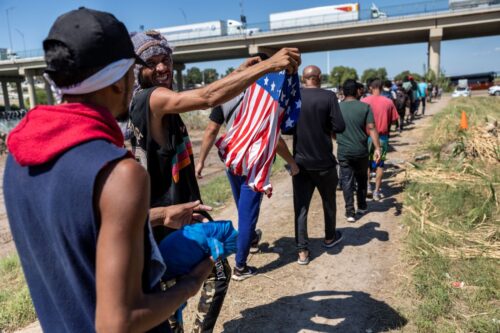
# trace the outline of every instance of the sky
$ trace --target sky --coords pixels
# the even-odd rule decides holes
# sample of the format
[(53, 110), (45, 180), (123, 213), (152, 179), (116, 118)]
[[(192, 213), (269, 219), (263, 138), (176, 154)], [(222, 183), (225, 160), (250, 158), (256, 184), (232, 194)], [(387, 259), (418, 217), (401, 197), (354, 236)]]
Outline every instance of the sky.
[[(0, 48), (10, 48), (9, 31), (7, 23), (8, 16), (10, 24), (10, 31), (13, 49), (17, 51), (41, 49), (42, 42), (55, 19), (62, 13), (83, 6), (89, 8), (111, 12), (126, 25), (129, 31), (137, 31), (141, 25), (148, 29), (218, 20), (231, 19), (239, 20), (242, 7), (250, 26), (266, 27), (271, 13), (321, 6), (354, 2), (354, 0), (252, 0), (184, 0), (180, 1), (166, 0), (141, 0), (137, 1), (121, 0), (0, 0)], [(303, 65), (316, 64), (323, 72), (327, 72), (327, 63), (332, 67), (339, 65), (354, 67), (360, 76), (366, 68), (386, 67), (390, 78), (405, 70), (422, 73), (427, 61), (427, 43), (388, 46), (302, 54)], [(441, 42), (441, 67), (447, 75), (456, 75), (492, 71), (500, 72), (500, 33), (498, 36), (456, 40)], [(373, 2), (390, 16), (442, 10), (447, 10), (448, 0), (359, 0), (362, 19), (367, 16), (367, 11)], [(237, 67), (243, 59), (186, 64), (188, 68), (195, 65), (201, 68), (216, 68), (219, 73), (224, 73), (227, 67)]]

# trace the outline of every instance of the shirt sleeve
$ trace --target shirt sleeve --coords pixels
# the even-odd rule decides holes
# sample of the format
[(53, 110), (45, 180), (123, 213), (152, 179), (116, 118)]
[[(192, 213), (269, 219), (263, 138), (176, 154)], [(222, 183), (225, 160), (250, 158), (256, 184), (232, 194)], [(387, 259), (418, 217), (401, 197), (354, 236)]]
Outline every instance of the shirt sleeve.
[(213, 108), (209, 116), (209, 119), (218, 124), (221, 125), (224, 123), (224, 116), (223, 111), (221, 106), (217, 106)]
[(331, 102), (330, 121), (331, 119), (332, 132), (335, 133), (342, 133), (345, 129), (345, 124), (339, 105), (338, 100), (335, 94), (336, 93), (332, 93)]
[(393, 122), (399, 119), (399, 114), (398, 114), (396, 109), (394, 103), (391, 103), (391, 122)]
[(375, 121), (373, 113), (370, 106), (368, 104), (367, 108), (366, 125), (371, 123), (374, 124), (375, 124)]

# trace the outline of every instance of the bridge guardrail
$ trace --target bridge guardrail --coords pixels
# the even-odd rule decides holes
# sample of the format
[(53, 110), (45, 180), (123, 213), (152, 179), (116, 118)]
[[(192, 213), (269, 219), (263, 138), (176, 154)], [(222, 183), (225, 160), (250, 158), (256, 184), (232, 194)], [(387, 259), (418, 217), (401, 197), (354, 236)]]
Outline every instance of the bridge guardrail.
[[(203, 42), (221, 41), (231, 39), (237, 40), (251, 38), (257, 36), (267, 36), (274, 33), (280, 32), (301, 31), (305, 32), (323, 28), (338, 27), (360, 25), (372, 22), (394, 22), (407, 20), (408, 18), (423, 17), (433, 17), (448, 12), (466, 12), (471, 10), (469, 9), (450, 10), (448, 6), (448, 0), (440, 0), (436, 1), (428, 1), (411, 3), (380, 7), (379, 10), (387, 14), (388, 18), (382, 18), (372, 19), (370, 15), (370, 9), (366, 9), (360, 10), (360, 20), (321, 24), (310, 25), (276, 30), (269, 30), (269, 21), (249, 24), (247, 26), (248, 30), (257, 28), (261, 30), (249, 36), (244, 33), (227, 35), (214, 37), (207, 37), (184, 40), (172, 41), (173, 46), (180, 46), (196, 44)], [(43, 57), (43, 49), (34, 49), (32, 50), (22, 51), (16, 52), (16, 57), (13, 59), (21, 59), (35, 57)], [(493, 5), (490, 7), (500, 7), (500, 5)], [(318, 17), (315, 17), (315, 22), (318, 22)]]

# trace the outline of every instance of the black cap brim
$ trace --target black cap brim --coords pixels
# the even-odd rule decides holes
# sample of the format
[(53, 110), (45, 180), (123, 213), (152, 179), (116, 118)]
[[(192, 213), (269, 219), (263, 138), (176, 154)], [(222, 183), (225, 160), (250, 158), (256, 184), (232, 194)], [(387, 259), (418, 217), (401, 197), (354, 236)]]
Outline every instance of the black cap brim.
[(150, 67), (137, 55), (135, 55), (135, 64), (147, 67)]

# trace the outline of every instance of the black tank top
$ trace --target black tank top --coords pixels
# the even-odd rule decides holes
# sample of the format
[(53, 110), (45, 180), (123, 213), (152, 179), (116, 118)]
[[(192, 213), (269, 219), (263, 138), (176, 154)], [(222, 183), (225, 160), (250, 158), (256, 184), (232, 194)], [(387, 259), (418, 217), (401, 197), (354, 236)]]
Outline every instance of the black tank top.
[(151, 136), (149, 123), (150, 115), (149, 101), (151, 94), (157, 87), (153, 87), (137, 92), (133, 98), (130, 109), (130, 115), (129, 128), (133, 133), (131, 140), (132, 149), (137, 160), (147, 169), (151, 179), (151, 207), (165, 206), (193, 201), (202, 199), (200, 193), (195, 174), (193, 152), (187, 129), (181, 118), (178, 114), (168, 114), (163, 116), (167, 141), (165, 147), (160, 146)]

